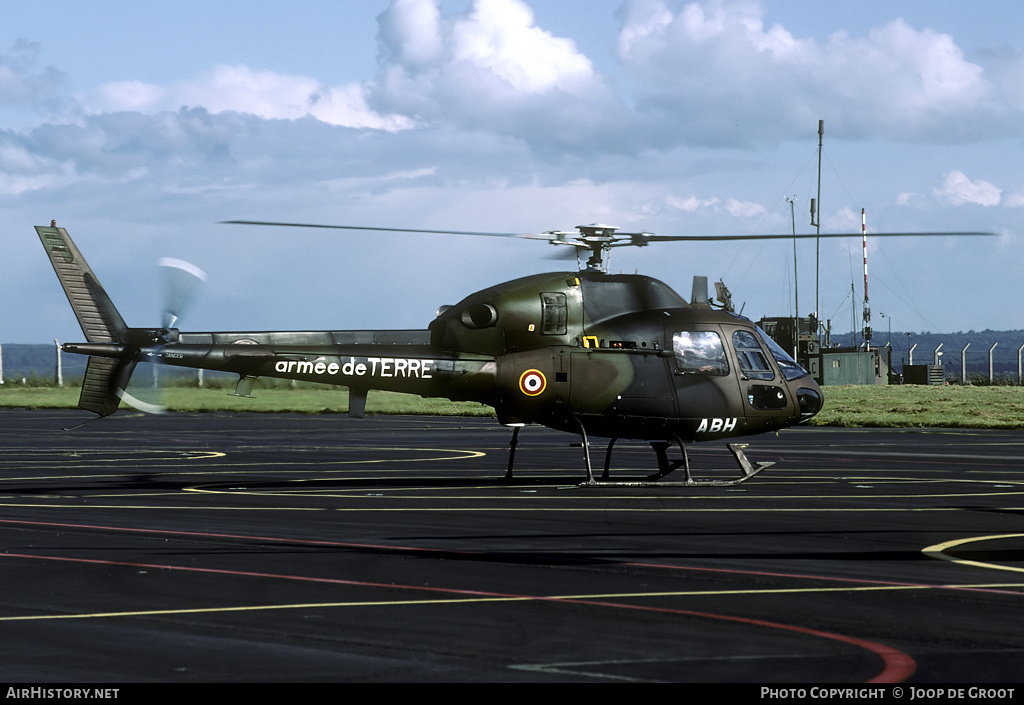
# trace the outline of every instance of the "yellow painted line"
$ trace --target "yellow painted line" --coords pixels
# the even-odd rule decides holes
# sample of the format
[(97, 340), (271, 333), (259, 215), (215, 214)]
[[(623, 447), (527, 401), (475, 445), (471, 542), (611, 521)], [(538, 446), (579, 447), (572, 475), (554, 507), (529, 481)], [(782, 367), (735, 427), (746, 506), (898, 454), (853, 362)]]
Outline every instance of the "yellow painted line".
[(1024, 568), (962, 559), (945, 554), (944, 551), (959, 546), (971, 543), (1024, 537), (1024, 534), (1004, 534), (952, 540), (924, 548), (922, 552), (929, 557), (936, 558), (959, 564), (1004, 571), (1024, 573)]
[[(333, 466), (390, 463), (409, 463), (465, 460), (487, 456), (484, 451), (450, 449), (412, 448), (402, 450), (453, 454), (422, 457), (357, 460), (307, 461), (288, 460), (260, 462), (232, 462), (209, 465), (197, 470), (185, 472), (168, 469), (168, 462), (187, 459), (171, 458), (151, 458), (153, 471), (147, 471), (147, 465), (140, 470), (148, 476), (175, 475), (208, 475), (213, 472), (223, 474), (260, 472), (255, 468), (276, 468), (281, 465), (301, 467), (306, 466), (328, 467)], [(60, 479), (96, 479), (101, 476), (110, 478), (139, 475), (140, 468), (131, 468), (122, 473), (111, 473), (100, 476), (93, 474), (66, 474), (0, 478), (0, 482), (51, 480)], [(95, 463), (124, 463), (138, 460), (134, 458), (124, 458), (78, 462), (78, 458), (72, 467), (77, 469), (90, 466)], [(211, 451), (206, 455), (186, 460), (209, 460), (221, 457), (227, 457), (228, 453)], [(384, 450), (394, 451), (394, 448), (339, 448), (331, 450), (349, 451)], [(284, 471), (274, 469), (266, 472), (285, 473), (307, 472), (304, 470)], [(33, 464), (28, 462), (17, 463), (11, 462), (11, 466)], [(236, 471), (224, 470), (232, 467), (242, 468)], [(324, 470), (324, 474), (334, 471)], [(65, 459), (58, 456), (57, 460)]]
[(29, 615), (0, 617), (0, 622), (159, 616), (248, 612), (280, 610), (437, 605), (512, 602), (573, 602), (622, 599), (780, 594), (935, 590), (950, 589), (957, 590), (1023, 588), (1024, 583), (987, 583), (983, 584), (907, 585), (856, 587), (772, 589), (729, 590), (721, 591), (690, 591), (586, 594), (543, 596), (495, 596), (460, 598), (356, 601), (200, 608), (143, 610), (53, 615)]
[(273, 467), (278, 465), (299, 466), (324, 466), (362, 464), (402, 463), (412, 463), (463, 460), (486, 456), (485, 452), (481, 451), (433, 448), (409, 448), (405, 449), (383, 448), (355, 447), (351, 448), (333, 448), (327, 450), (334, 451), (359, 452), (370, 451), (395, 451), (447, 453), (452, 455), (436, 455), (408, 458), (387, 458), (352, 460), (322, 460), (300, 461), (294, 459), (277, 461), (217, 463), (214, 467), (218, 468), (227, 467)]
[[(317, 496), (362, 494), (367, 492), (382, 493), (373, 496), (378, 499), (427, 500), (449, 499), (456, 500), (482, 499), (477, 497), (462, 495), (406, 495), (405, 491), (421, 491), (422, 488), (411, 487), (407, 490), (396, 489), (392, 487), (375, 487), (367, 486), (356, 489), (341, 487), (316, 490), (291, 490), (283, 488), (276, 490), (210, 490), (199, 487), (182, 489), (187, 492), (208, 493), (275, 495), (296, 496), (296, 492)], [(1023, 496), (1022, 492), (991, 492), (926, 495), (862, 496), (799, 496), (769, 497), (770, 501), (797, 500), (817, 501), (830, 499), (864, 501), (879, 499), (918, 499)], [(671, 501), (688, 502), (706, 501), (765, 500), (765, 496), (743, 496), (735, 495), (721, 496), (611, 495), (603, 494), (588, 497), (577, 495), (570, 498), (575, 501), (594, 500), (605, 502), (611, 500), (634, 501), (656, 501), (662, 503)], [(793, 507), (784, 511), (925, 511), (933, 508), (871, 508), (867, 509), (845, 508), (801, 508)], [(523, 486), (507, 488), (518, 493), (501, 499), (511, 499), (545, 501), (565, 501), (566, 496), (541, 496), (523, 493), (523, 489), (535, 489)], [(731, 507), (719, 509), (696, 509), (690, 508), (670, 509), (665, 511), (775, 511), (771, 509), (742, 509)], [(314, 478), (303, 480), (294, 480), (288, 482), (315, 482), (336, 479), (341, 484), (355, 480), (366, 481), (376, 478)], [(550, 485), (539, 489), (577, 489), (577, 485)], [(454, 481), (466, 479), (453, 475), (442, 478)], [(580, 487), (580, 492), (588, 491), (599, 492), (604, 491)], [(1001, 509), (1024, 509), (1023, 505)], [(416, 485), (415, 479), (409, 478), (409, 485)], [(434, 475), (431, 479), (443, 479)], [(483, 499), (497, 499), (494, 497), (484, 497)]]
[[(49, 503), (35, 504), (27, 502), (23, 503), (0, 503), (0, 507), (41, 509), (42, 508), (65, 509), (71, 507), (81, 510), (86, 509), (112, 509), (127, 510), (132, 509), (150, 511), (168, 510), (177, 511), (187, 510), (244, 511), (306, 511), (331, 511), (331, 508), (315, 507), (242, 507), (198, 505), (130, 505), (110, 504), (106, 505), (96, 504), (83, 505), (79, 504), (74, 505)], [(74, 496), (67, 499), (79, 502), (84, 497)]]
[[(281, 511), (388, 512), (489, 512), (606, 513), (716, 513), (720, 512), (741, 513), (865, 513), (950, 512), (974, 511), (974, 508), (940, 507), (910, 508), (735, 508), (697, 508), (689, 507), (667, 508), (645, 508), (629, 507), (617, 508), (604, 506), (586, 507), (537, 507), (480, 505), (465, 507), (404, 507), (400, 506), (378, 507), (287, 507), (198, 505), (167, 505), (75, 504), (75, 509), (136, 509), (149, 511), (168, 510), (182, 510), (269, 511)], [(18, 503), (10, 502), (0, 502), (0, 507), (15, 508), (44, 508), (67, 509), (69, 505), (57, 503), (34, 503), (27, 501)], [(376, 496), (367, 495), (356, 497), (346, 496), (345, 499), (362, 499), (384, 501), (395, 498), (382, 495)], [(1024, 511), (1024, 507), (996, 507), (997, 511)], [(436, 496), (398, 498), (402, 500), (419, 499), (437, 500)], [(68, 496), (68, 500), (79, 502), (88, 496)], [(512, 499), (532, 499), (528, 497)]]
[[(37, 465), (47, 463), (59, 462), (78, 466), (96, 464), (104, 464), (145, 461), (157, 463), (202, 461), (226, 456), (226, 452), (212, 451), (180, 451), (138, 450), (116, 451), (101, 451), (47, 452), (23, 453), (27, 455), (48, 455), (45, 459), (32, 460), (19, 458), (0, 462), (0, 467), (7, 466)], [(141, 458), (138, 456), (152, 456)], [(115, 455), (120, 457), (109, 457)]]
[(149, 610), (61, 615), (40, 615), (0, 617), (0, 622), (7, 621), (58, 620), (67, 619), (88, 619), (122, 617), (156, 616), (165, 615), (225, 613), (256, 611), (324, 608), (409, 605), (515, 601), (525, 601), (537, 598), (521, 597), (497, 597), (493, 598), (460, 598), (424, 600), (371, 601), (355, 602), (310, 603), (252, 606), (155, 610)]

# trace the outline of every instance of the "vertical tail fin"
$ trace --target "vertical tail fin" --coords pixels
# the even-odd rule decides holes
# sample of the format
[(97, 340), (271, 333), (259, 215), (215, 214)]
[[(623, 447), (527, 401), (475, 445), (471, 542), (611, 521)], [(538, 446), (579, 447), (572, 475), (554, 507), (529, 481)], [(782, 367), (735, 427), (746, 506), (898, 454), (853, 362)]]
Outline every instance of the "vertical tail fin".
[[(39, 226), (35, 227), (88, 342), (118, 344), (124, 342), (127, 326), (66, 231), (52, 223), (51, 226)], [(84, 378), (78, 406), (104, 417), (116, 411), (136, 365), (135, 361), (127, 358), (90, 356)]]
[(93, 343), (120, 343), (127, 327), (108, 296), (64, 228), (53, 226), (39, 226), (35, 227), (88, 342)]

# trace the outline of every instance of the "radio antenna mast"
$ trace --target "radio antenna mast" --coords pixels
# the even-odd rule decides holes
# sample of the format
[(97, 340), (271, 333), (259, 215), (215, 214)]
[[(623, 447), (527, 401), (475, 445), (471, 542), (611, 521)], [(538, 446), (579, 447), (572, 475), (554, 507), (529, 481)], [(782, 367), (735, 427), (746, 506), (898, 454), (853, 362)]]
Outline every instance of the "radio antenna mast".
[[(823, 128), (824, 121), (819, 119), (818, 134), (819, 138), (818, 153), (817, 197), (816, 201), (812, 199), (811, 206), (811, 225), (816, 227), (816, 235), (820, 235), (820, 217), (821, 167), (822, 150), (824, 127)], [(820, 322), (820, 302), (819, 298), (820, 284), (820, 237), (816, 237), (816, 282), (815, 305), (815, 319)], [(821, 342), (820, 331), (820, 325), (815, 327), (819, 329), (814, 333), (817, 335), (819, 344)], [(817, 219), (815, 218), (817, 205)]]

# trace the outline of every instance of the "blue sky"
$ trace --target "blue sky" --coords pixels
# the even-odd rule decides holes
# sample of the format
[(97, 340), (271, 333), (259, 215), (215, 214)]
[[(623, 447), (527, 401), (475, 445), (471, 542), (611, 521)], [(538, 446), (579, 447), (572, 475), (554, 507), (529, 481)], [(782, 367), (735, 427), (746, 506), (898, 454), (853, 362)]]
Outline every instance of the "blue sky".
[[(1024, 329), (1024, 277), (1019, 276), (1020, 218), (1024, 211), (1024, 172), (1019, 169), (1024, 125), (1024, 11), (1017, 3), (899, 2), (678, 2), (670, 0), (375, 0), (275, 2), (6, 2), (0, 29), (0, 198), (6, 247), (0, 262), (0, 343), (78, 340), (80, 333), (31, 227), (54, 219), (68, 229), (131, 325), (156, 325), (160, 315), (154, 263), (164, 255), (189, 260), (210, 273), (207, 286), (180, 325), (189, 330), (423, 328), (438, 308), (502, 280), (563, 267), (541, 243), (466, 237), (278, 230), (219, 225), (220, 220), (245, 219), (530, 233), (598, 221), (661, 234), (789, 233), (789, 198), (795, 198), (797, 232), (810, 233), (808, 207), (817, 187), (817, 120), (825, 120), (821, 213), (823, 231), (850, 231), (849, 241), (822, 241), (820, 311), (841, 332), (858, 322), (863, 285), (859, 232), (861, 207), (871, 231), (986, 230), (998, 237), (873, 240), (868, 250), (874, 328), (919, 331)], [(756, 244), (671, 244), (612, 253), (611, 270), (651, 274), (688, 296), (693, 274), (724, 279), (748, 317), (793, 314), (794, 268), (791, 241)], [(799, 312), (814, 309), (815, 251), (806, 241), (798, 246)]]

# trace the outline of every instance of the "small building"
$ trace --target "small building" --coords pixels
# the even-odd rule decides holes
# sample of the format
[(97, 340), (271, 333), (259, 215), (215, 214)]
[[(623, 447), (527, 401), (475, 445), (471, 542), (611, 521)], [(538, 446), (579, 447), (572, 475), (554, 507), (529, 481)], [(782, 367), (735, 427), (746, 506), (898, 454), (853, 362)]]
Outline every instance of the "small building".
[(888, 348), (854, 349), (829, 348), (822, 351), (821, 356), (822, 379), (820, 384), (827, 385), (884, 385), (888, 383), (889, 369)]
[(905, 384), (923, 385), (943, 385), (945, 382), (945, 375), (943, 365), (925, 364), (920, 364), (916, 365), (903, 365), (904, 381)]
[(758, 324), (777, 344), (793, 354), (798, 363), (808, 370), (820, 385), (884, 385), (890, 383), (891, 359), (891, 347), (869, 348), (846, 348), (823, 346), (819, 343), (816, 333), (817, 322), (814, 317), (795, 318), (791, 317), (761, 318)]

